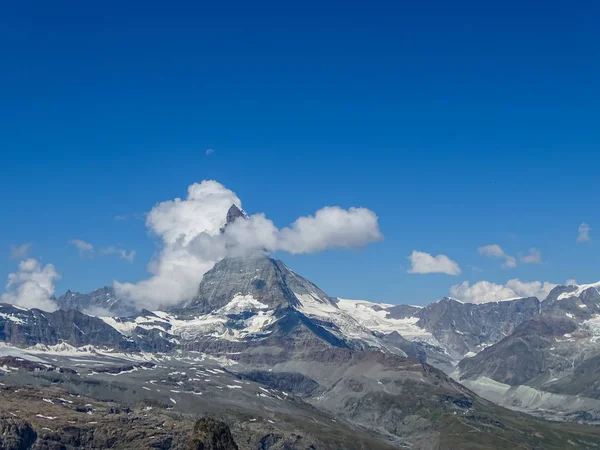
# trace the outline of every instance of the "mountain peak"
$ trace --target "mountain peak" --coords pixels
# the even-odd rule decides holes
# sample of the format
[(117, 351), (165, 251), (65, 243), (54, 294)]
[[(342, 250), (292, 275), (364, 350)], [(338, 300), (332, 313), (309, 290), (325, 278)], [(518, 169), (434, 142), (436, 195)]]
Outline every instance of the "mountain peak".
[(220, 230), (221, 234), (225, 232), (226, 227), (233, 223), (238, 218), (248, 219), (248, 215), (241, 209), (236, 205), (232, 204), (228, 211), (226, 215), (226, 222), (224, 226)]
[(237, 218), (241, 217), (246, 219), (248, 217), (246, 213), (236, 205), (232, 204), (227, 213), (226, 220), (226, 224), (228, 225), (234, 222)]

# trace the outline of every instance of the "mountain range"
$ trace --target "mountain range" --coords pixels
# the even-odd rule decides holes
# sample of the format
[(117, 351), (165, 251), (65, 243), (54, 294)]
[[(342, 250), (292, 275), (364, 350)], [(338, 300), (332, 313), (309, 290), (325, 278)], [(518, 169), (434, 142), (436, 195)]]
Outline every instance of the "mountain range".
[[(446, 297), (424, 307), (387, 304), (333, 297), (261, 250), (222, 259), (202, 278), (194, 299), (161, 311), (138, 310), (108, 286), (87, 294), (69, 292), (55, 299), (60, 309), (52, 313), (0, 303), (0, 386), (35, 386), (42, 391), (58, 389), (54, 395), (84, 397), (102, 414), (102, 430), (119, 429), (107, 412), (113, 403), (132, 408), (123, 417), (143, 421), (165, 416), (190, 424), (200, 414), (216, 415), (229, 425), (239, 448), (409, 448), (413, 449), (488, 448), (596, 448), (600, 430), (592, 426), (600, 421), (600, 284), (555, 287), (545, 300), (531, 297), (475, 305)], [(9, 401), (21, 401), (40, 449), (50, 442), (62, 442), (67, 449), (66, 430), (76, 427), (82, 436), (90, 420), (68, 403), (30, 394), (20, 399), (17, 390), (7, 388), (0, 391)], [(247, 215), (233, 205), (224, 219), (223, 228)], [(71, 422), (57, 423), (58, 407), (67, 409)], [(21, 428), (0, 414), (0, 426), (14, 431)], [(92, 436), (88, 448), (102, 448), (99, 440)], [(159, 448), (180, 448), (175, 440)], [(53, 427), (44, 427), (45, 417), (52, 417)]]

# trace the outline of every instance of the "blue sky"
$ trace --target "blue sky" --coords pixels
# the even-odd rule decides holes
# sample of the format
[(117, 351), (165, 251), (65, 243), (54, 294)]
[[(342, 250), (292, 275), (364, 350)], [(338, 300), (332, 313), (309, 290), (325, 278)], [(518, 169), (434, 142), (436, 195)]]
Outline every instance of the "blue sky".
[[(160, 249), (160, 242), (149, 234), (140, 215), (162, 201), (185, 196), (188, 184), (214, 178), (237, 194), (249, 213), (265, 212), (280, 228), (327, 205), (367, 207), (376, 213), (385, 239), (361, 249), (328, 251), (310, 255), (277, 255), (331, 295), (391, 302), (425, 303), (447, 294), (451, 285), (482, 280), (503, 284), (514, 278), (562, 283), (570, 277), (586, 283), (600, 279), (596, 229), (600, 230), (598, 173), (600, 134), (599, 6), (508, 1), (494, 8), (481, 2), (398, 4), (250, 4), (199, 5), (105, 2), (94, 7), (73, 2), (20, 2), (5, 7), (0, 17), (1, 85), (0, 122), (2, 229), (0, 236), (0, 278), (16, 270), (19, 260), (10, 258), (10, 246), (33, 242), (29, 255), (56, 267), (62, 278), (56, 282), (58, 295), (68, 288), (85, 292), (117, 280), (134, 282), (147, 277), (147, 263)], [(461, 266), (460, 275), (408, 273), (412, 250), (446, 255)], [(502, 268), (502, 260), (481, 255), (477, 248), (495, 243), (518, 260), (533, 247), (541, 252), (541, 263)], [(132, 263), (113, 254), (82, 258), (69, 240), (82, 239), (99, 249), (113, 246), (137, 252)], [(576, 242), (580, 223), (589, 223), (591, 241)]]

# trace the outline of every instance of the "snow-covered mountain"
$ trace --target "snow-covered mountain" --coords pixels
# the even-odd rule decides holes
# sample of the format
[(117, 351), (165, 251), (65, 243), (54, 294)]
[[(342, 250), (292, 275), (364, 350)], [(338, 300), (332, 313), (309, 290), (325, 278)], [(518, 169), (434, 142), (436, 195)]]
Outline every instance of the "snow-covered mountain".
[[(215, 341), (221, 341), (220, 347), (238, 350), (243, 347), (242, 342), (253, 342), (267, 337), (288, 321), (301, 323), (321, 342), (329, 345), (359, 349), (376, 349), (401, 355), (425, 355), (428, 362), (449, 372), (464, 356), (471, 356), (506, 337), (522, 322), (540, 313), (540, 302), (535, 298), (525, 298), (508, 301), (478, 304), (464, 303), (447, 297), (424, 307), (408, 305), (396, 305), (330, 297), (317, 286), (291, 270), (282, 262), (271, 258), (263, 252), (254, 252), (242, 257), (232, 257), (223, 259), (204, 275), (195, 298), (185, 304), (164, 311), (135, 313), (115, 297), (111, 288), (104, 288), (87, 295), (68, 293), (61, 297), (61, 305), (90, 313), (96, 310), (128, 311), (127, 317), (104, 319), (106, 323), (135, 336), (137, 325), (145, 333), (163, 333), (169, 342), (180, 341), (195, 347), (216, 346)], [(234, 211), (232, 220), (245, 216)]]
[[(50, 313), (34, 309), (29, 310), (9, 305), (0, 305), (0, 339), (5, 345), (31, 352), (72, 353), (84, 348), (98, 354), (125, 353), (139, 355), (198, 354), (261, 371), (269, 370), (313, 376), (319, 372), (309, 365), (328, 357), (350, 364), (347, 369), (354, 374), (352, 365), (377, 360), (381, 356), (355, 359), (352, 355), (362, 352), (386, 355), (386, 364), (408, 358), (431, 375), (434, 365), (494, 401), (513, 408), (531, 409), (552, 405), (558, 411), (600, 418), (600, 386), (596, 374), (600, 367), (600, 284), (555, 287), (543, 302), (534, 297), (520, 298), (500, 302), (468, 303), (446, 297), (424, 307), (388, 304), (331, 297), (317, 286), (264, 252), (254, 252), (220, 260), (204, 275), (194, 299), (164, 311), (142, 311), (116, 297), (112, 288), (103, 288), (88, 294), (67, 293), (56, 300), (63, 309)], [(231, 207), (224, 227), (247, 216), (238, 207)], [(530, 401), (520, 403), (512, 387), (531, 396)], [(337, 398), (334, 394), (328, 401), (333, 408)], [(382, 400), (377, 415), (383, 412), (386, 400)], [(351, 391), (355, 379), (346, 387)]]
[(55, 299), (56, 302), (60, 308), (66, 310), (71, 309), (75, 309), (90, 315), (97, 315), (126, 316), (135, 314), (138, 311), (135, 305), (117, 296), (113, 288), (105, 286), (90, 293), (84, 294), (69, 290), (61, 296)]
[[(525, 436), (531, 448), (544, 448), (543, 437), (551, 433), (559, 448), (573, 438), (569, 431), (493, 406), (427, 363), (438, 353), (450, 360), (451, 342), (441, 342), (437, 336), (453, 335), (442, 330), (450, 329), (454, 335), (505, 323), (487, 316), (522, 317), (532, 300), (515, 301), (513, 305), (468, 305), (446, 298), (429, 307), (399, 306), (333, 298), (280, 262), (262, 254), (222, 260), (203, 279), (195, 299), (188, 304), (168, 311), (142, 312), (130, 317), (91, 317), (74, 310), (49, 313), (3, 305), (0, 309), (0, 338), (10, 345), (0, 348), (0, 355), (11, 355), (0, 369), (4, 381), (17, 384), (21, 370), (49, 367), (49, 377), (78, 392), (90, 385), (98, 396), (111, 395), (118, 383), (119, 393), (136, 402), (145, 397), (155, 409), (163, 400), (180, 414), (196, 410), (201, 405), (210, 405), (248, 423), (244, 410), (277, 411), (273, 419), (299, 423), (324, 414), (337, 434), (343, 425), (354, 433), (366, 433), (376, 441), (395, 448), (437, 449), (440, 442), (453, 442), (456, 449), (467, 442), (456, 437), (468, 435), (470, 448), (489, 448)], [(462, 322), (466, 315), (489, 322), (476, 328)], [(44, 372), (26, 379), (44, 379)], [(467, 424), (464, 435), (455, 433)], [(261, 436), (270, 434), (268, 429), (261, 429)], [(378, 448), (375, 443), (360, 448)]]
[(218, 356), (233, 355), (233, 359), (250, 357), (249, 348), (270, 348), (269, 353), (286, 358), (299, 351), (333, 348), (345, 348), (357, 350), (375, 349), (407, 356), (403, 351), (394, 346), (388, 346), (381, 336), (340, 307), (337, 302), (312, 283), (292, 271), (280, 261), (273, 259), (260, 251), (243, 257), (227, 258), (217, 263), (212, 270), (206, 273), (199, 287), (197, 296), (189, 303), (166, 311), (144, 312), (135, 316), (122, 318), (102, 318), (105, 322), (127, 336), (136, 335), (139, 329), (156, 332), (169, 341), (178, 342), (181, 348), (209, 352)]
[[(527, 410), (543, 408), (556, 414), (570, 414), (574, 417), (584, 416), (600, 422), (600, 381), (597, 374), (600, 367), (600, 283), (579, 286), (557, 286), (541, 305), (541, 313), (522, 323), (507, 337), (472, 357), (461, 361), (455, 374), (457, 378), (478, 392), (483, 394), (487, 392), (494, 401), (509, 406), (516, 406)], [(514, 398), (513, 393), (517, 389), (528, 389), (529, 397), (523, 397), (523, 401)]]

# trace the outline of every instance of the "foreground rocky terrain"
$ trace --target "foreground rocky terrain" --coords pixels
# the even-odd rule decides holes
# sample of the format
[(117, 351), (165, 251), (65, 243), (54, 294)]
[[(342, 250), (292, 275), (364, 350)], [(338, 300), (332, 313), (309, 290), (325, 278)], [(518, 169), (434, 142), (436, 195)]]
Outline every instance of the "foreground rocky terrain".
[(340, 449), (373, 449), (412, 448), (416, 449), (485, 448), (593, 448), (600, 437), (600, 430), (580, 425), (552, 424), (504, 409), (482, 399), (431, 366), (422, 366), (412, 360), (377, 352), (330, 351), (306, 356), (303, 372), (292, 371), (300, 362), (290, 362), (271, 371), (252, 370), (238, 365), (226, 365), (205, 356), (165, 356), (148, 360), (139, 355), (111, 354), (81, 350), (63, 351), (52, 352), (21, 351), (20, 356), (5, 356), (1, 362), (4, 372), (0, 380), (0, 425), (4, 431), (2, 448), (189, 448), (197, 419), (208, 416), (226, 423), (239, 449)]

